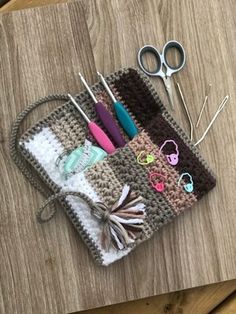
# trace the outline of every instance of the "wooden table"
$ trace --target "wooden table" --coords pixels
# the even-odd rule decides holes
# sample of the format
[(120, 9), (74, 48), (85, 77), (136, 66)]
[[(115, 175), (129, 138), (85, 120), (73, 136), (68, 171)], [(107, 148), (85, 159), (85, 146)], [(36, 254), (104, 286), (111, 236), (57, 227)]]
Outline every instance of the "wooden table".
[[(0, 19), (0, 80), (1, 118), (0, 131), (1, 195), (0, 229), (1, 233), (0, 278), (0, 313), (63, 313), (122, 302), (232, 279), (236, 278), (236, 248), (234, 242), (236, 231), (235, 159), (236, 116), (235, 99), (236, 60), (235, 56), (236, 2), (201, 1), (109, 0), (89, 0), (3, 15)], [(218, 187), (195, 207), (164, 228), (149, 241), (140, 247), (127, 258), (106, 269), (95, 266), (86, 248), (63, 213), (59, 213), (55, 219), (47, 225), (39, 226), (35, 220), (34, 211), (43, 199), (21, 175), (9, 160), (8, 149), (9, 128), (16, 115), (28, 103), (46, 94), (60, 91), (73, 93), (83, 90), (76, 74), (81, 69), (90, 83), (96, 82), (96, 68), (106, 74), (123, 66), (136, 65), (136, 51), (144, 44), (163, 45), (165, 41), (173, 38), (179, 40), (185, 47), (187, 55), (187, 64), (184, 70), (175, 77), (181, 84), (192, 114), (195, 120), (204, 98), (208, 83), (213, 83), (206, 114), (198, 131), (199, 136), (224, 96), (229, 93), (231, 98), (230, 103), (201, 148), (202, 153), (217, 174)], [(99, 310), (95, 313), (209, 313), (236, 313), (235, 296), (236, 280), (223, 283), (143, 300)], [(2, 8), (2, 12), (44, 3), (42, 1), (22, 1), (12, 0)], [(175, 113), (175, 117), (184, 128), (188, 129), (180, 104)], [(168, 102), (161, 82), (157, 78), (154, 83), (163, 101)], [(228, 295), (232, 295), (223, 306), (217, 307)], [(34, 116), (34, 121), (48, 110), (44, 110)]]

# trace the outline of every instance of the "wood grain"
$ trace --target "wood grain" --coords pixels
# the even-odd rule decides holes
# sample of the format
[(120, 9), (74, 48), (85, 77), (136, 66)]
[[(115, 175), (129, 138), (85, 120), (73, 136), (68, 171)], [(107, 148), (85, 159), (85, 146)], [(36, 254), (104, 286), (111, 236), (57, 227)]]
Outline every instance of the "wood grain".
[[(1, 144), (0, 151), (0, 176), (2, 187), (0, 193), (1, 206), (0, 219), (0, 265), (0, 313), (63, 313), (87, 308), (100, 303), (98, 296), (92, 303), (87, 296), (92, 292), (96, 296), (96, 287), (103, 281), (100, 276), (107, 276), (104, 269), (99, 276), (95, 275), (100, 269), (95, 267), (87, 249), (62, 211), (53, 222), (43, 226), (37, 224), (35, 217), (35, 211), (43, 199), (22, 176), (18, 170), (9, 159), (8, 142), (10, 127), (17, 114), (29, 103), (47, 94), (69, 91), (73, 94), (82, 89), (78, 79), (78, 71), (81, 70), (90, 81), (92, 79), (93, 57), (89, 36), (80, 3), (59, 5), (1, 15), (0, 21), (0, 88), (1, 92), (0, 99), (1, 105), (0, 124), (1, 128), (0, 137)], [(27, 124), (31, 124), (46, 112), (46, 108), (34, 114)], [(93, 282), (94, 290), (90, 287), (84, 288), (87, 282)], [(89, 269), (94, 269), (94, 273), (90, 273)]]
[(0, 8), (8, 2), (8, 0), (0, 0)]
[[(207, 313), (218, 314), (218, 309), (220, 314), (234, 314), (236, 309), (235, 304), (235, 294), (231, 292), (235, 291), (235, 281), (227, 281), (229, 282), (220, 283), (192, 289), (147, 298), (143, 299), (100, 308), (86, 311), (78, 312), (76, 313), (91, 314), (163, 314), (161, 313), (169, 314), (209, 314)], [(230, 294), (231, 296), (229, 300), (226, 299), (226, 304), (221, 302)], [(231, 312), (226, 312), (229, 308)]]
[[(236, 168), (234, 160), (235, 152), (235, 140), (236, 132), (234, 106), (235, 94), (234, 81), (235, 77), (236, 61), (232, 54), (236, 46), (235, 39), (235, 16), (229, 12), (235, 12), (235, 2), (228, 1), (226, 6), (219, 2), (209, 1), (209, 6), (203, 1), (198, 1), (197, 5), (192, 1), (128, 1), (122, 0), (110, 2), (106, 1), (89, 1), (90, 6), (87, 12), (88, 25), (93, 49), (96, 67), (107, 74), (116, 67), (131, 65), (136, 65), (136, 54), (139, 48), (145, 43), (161, 46), (169, 39), (174, 38), (180, 41), (186, 49), (187, 59), (187, 65), (183, 71), (175, 75), (175, 79), (181, 82), (190, 110), (195, 121), (203, 101), (208, 82), (213, 82), (212, 91), (204, 118), (199, 128), (198, 136), (202, 133), (210, 118), (225, 95), (230, 94), (230, 104), (224, 111), (206, 140), (201, 146), (201, 152), (215, 171), (219, 180), (216, 190), (203, 200), (192, 210), (187, 212), (166, 228), (157, 234), (144, 248), (147, 259), (152, 259), (152, 252), (159, 252), (157, 262), (149, 274), (148, 282), (157, 277), (159, 282), (153, 282), (159, 291), (160, 286), (173, 290), (181, 287), (182, 279), (189, 288), (196, 280), (201, 286), (206, 278), (209, 282), (222, 280), (222, 276), (230, 276), (235, 277), (236, 272), (235, 263), (231, 264), (236, 253), (236, 248), (234, 244), (235, 229), (232, 223), (236, 218), (234, 207), (236, 197), (234, 192)], [(180, 103), (176, 97), (176, 119), (188, 130)], [(166, 101), (165, 92), (162, 83), (159, 79), (152, 79), (165, 103)], [(131, 257), (138, 258), (138, 249)], [(109, 47), (102, 55), (101, 51), (105, 47)], [(172, 265), (166, 269), (165, 265)], [(166, 273), (169, 278), (166, 282)], [(223, 18), (227, 15), (227, 21)]]
[(47, 5), (51, 4), (49, 5), (55, 4), (68, 2), (65, 0), (25, 0), (21, 1), (17, 0), (12, 0), (10, 1), (5, 1), (7, 2), (0, 10), (0, 12), (8, 12), (10, 11), (23, 9), (41, 6)]
[(236, 311), (236, 291), (233, 293), (227, 298), (222, 303), (209, 313), (210, 314), (234, 314)]
[[(236, 216), (234, 209), (236, 198), (234, 191), (236, 170), (234, 161), (235, 151), (235, 92), (234, 88), (236, 61), (234, 57), (236, 28), (234, 1), (227, 1), (227, 5), (219, 1), (195, 1), (115, 0), (98, 0), (72, 3), (3, 15), (0, 19), (0, 48), (1, 130), (1, 170), (0, 175), (4, 189), (0, 191), (2, 207), (0, 221), (1, 240), (0, 273), (0, 313), (36, 313), (63, 313), (106, 305), (235, 278), (236, 272), (236, 249), (234, 244)], [(33, 209), (38, 207), (42, 199), (21, 176), (9, 159), (7, 144), (10, 125), (16, 115), (27, 103), (51, 92), (77, 92), (82, 89), (77, 77), (78, 70), (82, 70), (89, 82), (95, 82), (97, 69), (107, 74), (123, 66), (136, 65), (136, 51), (145, 43), (162, 46), (167, 39), (178, 39), (186, 49), (187, 64), (183, 71), (174, 77), (182, 84), (192, 114), (195, 120), (203, 100), (208, 82), (212, 82), (213, 86), (205, 116), (199, 129), (200, 135), (225, 93), (230, 93), (231, 100), (201, 148), (202, 153), (215, 171), (219, 179), (217, 188), (196, 206), (159, 232), (148, 242), (138, 248), (127, 258), (106, 269), (95, 266), (85, 246), (62, 212), (53, 221), (44, 226), (37, 226)], [(187, 124), (176, 94), (176, 105), (175, 117), (186, 130)], [(152, 80), (164, 102), (168, 102), (162, 83), (158, 78)], [(43, 114), (45, 110), (34, 116), (34, 121)]]

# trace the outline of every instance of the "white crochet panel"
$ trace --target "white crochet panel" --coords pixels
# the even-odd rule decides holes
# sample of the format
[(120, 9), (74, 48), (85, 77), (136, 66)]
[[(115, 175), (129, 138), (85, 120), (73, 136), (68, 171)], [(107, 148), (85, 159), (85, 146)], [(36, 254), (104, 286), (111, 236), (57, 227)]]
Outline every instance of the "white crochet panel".
[[(98, 202), (100, 200), (96, 192), (89, 183), (82, 172), (75, 174), (66, 180), (61, 174), (56, 164), (56, 160), (63, 152), (63, 147), (53, 132), (49, 128), (45, 127), (38, 133), (34, 135), (31, 139), (26, 142), (19, 143), (26, 148), (46, 172), (51, 180), (61, 187), (63, 191), (79, 191), (89, 196), (94, 202)], [(72, 196), (68, 196), (67, 199), (70, 204), (79, 217), (81, 222), (90, 235), (93, 241), (95, 242), (102, 253), (103, 265), (107, 265), (121, 258), (129, 253), (131, 249), (126, 249), (121, 251), (117, 251), (111, 248), (108, 252), (102, 249), (100, 241), (101, 229), (99, 222), (90, 214), (90, 210), (87, 204)]]

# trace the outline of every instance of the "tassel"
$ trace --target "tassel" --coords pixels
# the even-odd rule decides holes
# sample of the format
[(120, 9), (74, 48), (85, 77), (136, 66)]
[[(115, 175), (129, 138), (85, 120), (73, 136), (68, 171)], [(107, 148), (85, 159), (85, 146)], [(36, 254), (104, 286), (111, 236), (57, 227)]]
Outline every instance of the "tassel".
[(107, 250), (112, 246), (119, 250), (126, 248), (134, 242), (138, 236), (143, 230), (143, 225), (145, 217), (145, 204), (140, 201), (142, 201), (142, 197), (131, 191), (129, 186), (125, 185), (123, 189), (120, 197), (110, 209), (105, 204), (98, 202), (94, 208), (92, 209), (92, 213), (96, 218), (100, 220), (103, 225), (102, 227), (101, 240), (102, 247)]

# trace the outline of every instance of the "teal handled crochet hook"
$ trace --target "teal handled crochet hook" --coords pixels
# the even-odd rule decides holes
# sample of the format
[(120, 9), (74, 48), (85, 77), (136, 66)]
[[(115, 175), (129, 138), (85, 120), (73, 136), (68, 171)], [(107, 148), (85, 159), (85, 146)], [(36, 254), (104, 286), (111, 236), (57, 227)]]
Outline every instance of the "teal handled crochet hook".
[(78, 110), (84, 119), (88, 124), (88, 127), (91, 133), (94, 137), (100, 146), (109, 154), (113, 153), (115, 151), (115, 147), (114, 146), (106, 134), (96, 123), (91, 121), (89, 118), (81, 108), (77, 102), (76, 102), (75, 98), (68, 94), (68, 96), (72, 102)]
[(100, 77), (101, 81), (107, 92), (111, 98), (113, 102), (114, 109), (116, 113), (116, 115), (121, 125), (129, 137), (132, 138), (136, 135), (138, 134), (138, 130), (133, 120), (130, 115), (121, 102), (117, 101), (112, 92), (106, 81), (102, 75), (98, 72), (97, 73), (99, 77)]

